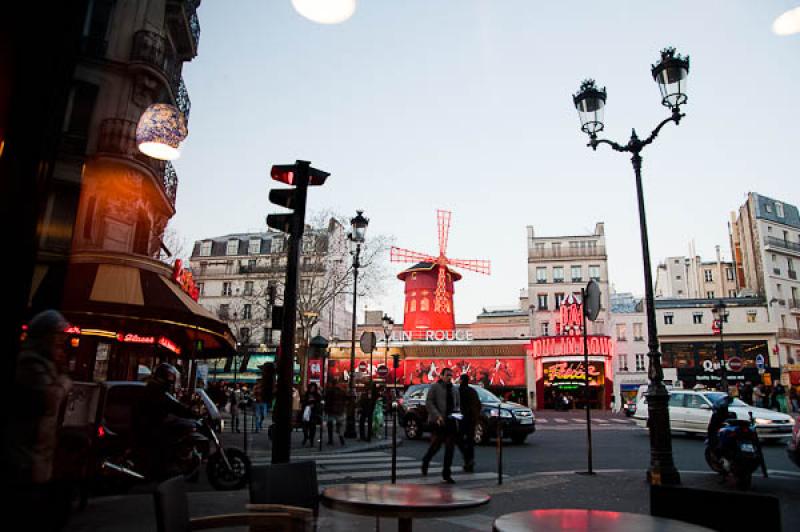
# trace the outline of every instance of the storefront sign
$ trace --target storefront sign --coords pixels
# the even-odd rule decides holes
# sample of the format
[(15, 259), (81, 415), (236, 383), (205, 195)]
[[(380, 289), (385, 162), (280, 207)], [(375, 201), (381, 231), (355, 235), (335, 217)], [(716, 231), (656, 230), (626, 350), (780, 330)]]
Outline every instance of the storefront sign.
[(452, 370), (456, 380), (463, 374), (468, 374), (472, 383), (481, 384), (485, 387), (522, 387), (526, 385), (524, 359), (467, 358), (409, 359), (404, 360), (405, 385), (437, 382), (442, 371), (447, 368)]
[[(564, 336), (540, 337), (532, 339), (529, 350), (534, 357), (540, 357), (574, 355), (584, 355), (583, 340), (581, 336), (566, 335)], [(615, 350), (615, 346), (611, 338), (606, 336), (589, 336), (587, 340), (589, 355), (601, 355), (607, 357), (613, 357)]]
[(180, 355), (181, 349), (172, 341), (165, 337), (160, 337), (157, 343), (162, 347), (171, 351), (177, 355)]
[(583, 305), (578, 302), (574, 295), (570, 294), (561, 304), (560, 309), (560, 321), (562, 325), (563, 334), (573, 335), (579, 335), (582, 331), (582, 327)]
[(408, 331), (395, 331), (390, 336), (390, 341), (397, 342), (412, 342), (413, 340), (438, 341), (474, 341), (473, 332), (468, 330), (427, 330), (414, 332)]
[(125, 334), (121, 333), (117, 333), (117, 340), (124, 343), (151, 344), (155, 344), (155, 338), (151, 336), (142, 336), (132, 333)]
[[(554, 363), (548, 363), (543, 365), (544, 380), (544, 386), (553, 386), (560, 387), (564, 385), (573, 385), (575, 384), (584, 385), (586, 380), (586, 370), (583, 362), (558, 362)], [(601, 386), (604, 382), (603, 363), (597, 362), (590, 362), (588, 368), (590, 386)]]
[(322, 359), (308, 359), (308, 371), (307, 378), (308, 382), (314, 382), (318, 384), (321, 382), (322, 370)]
[(188, 294), (193, 300), (197, 301), (199, 298), (199, 291), (193, 279), (192, 273), (184, 269), (182, 263), (182, 259), (176, 259), (173, 268), (172, 277), (173, 281), (177, 283), (181, 290)]

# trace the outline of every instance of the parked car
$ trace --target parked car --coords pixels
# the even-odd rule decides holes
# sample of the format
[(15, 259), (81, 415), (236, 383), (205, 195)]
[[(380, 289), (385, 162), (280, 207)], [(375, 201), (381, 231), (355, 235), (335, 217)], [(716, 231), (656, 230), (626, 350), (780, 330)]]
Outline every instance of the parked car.
[[(487, 443), (491, 437), (497, 433), (497, 423), (498, 415), (503, 421), (504, 436), (510, 437), (514, 443), (523, 443), (529, 435), (535, 431), (535, 417), (531, 409), (517, 403), (503, 401), (487, 390), (479, 386), (469, 385), (477, 391), (481, 404), (481, 415), (475, 431), (475, 441), (478, 445)], [(427, 423), (428, 417), (426, 406), (426, 397), (431, 384), (417, 384), (409, 387), (403, 396), (398, 402), (399, 408), (398, 421), (404, 429), (407, 439), (420, 439), (425, 432), (430, 432), (431, 428)]]
[(799, 467), (800, 467), (800, 414), (795, 421), (790, 441), (787, 445), (787, 452), (788, 456), (793, 463)]
[[(669, 409), (670, 427), (672, 431), (706, 434), (712, 411), (712, 402), (725, 395), (724, 392), (709, 391), (675, 390), (669, 391)], [(737, 419), (749, 420), (752, 413), (758, 435), (761, 440), (786, 438), (792, 436), (792, 425), (794, 420), (788, 415), (771, 410), (752, 406), (735, 397), (729, 407), (730, 414), (735, 414)], [(646, 396), (642, 395), (639, 400), (634, 417), (638, 426), (647, 427), (648, 409), (646, 402)]]

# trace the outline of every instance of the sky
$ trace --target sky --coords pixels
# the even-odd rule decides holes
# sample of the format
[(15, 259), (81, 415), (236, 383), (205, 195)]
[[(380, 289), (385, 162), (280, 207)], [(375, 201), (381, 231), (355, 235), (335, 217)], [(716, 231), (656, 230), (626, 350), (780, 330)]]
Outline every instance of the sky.
[[(359, 0), (354, 16), (341, 25), (319, 25), (298, 15), (288, 0), (204, 0), (199, 10), (201, 30), (198, 56), (183, 69), (192, 104), (188, 138), (175, 165), (180, 179), (173, 228), (188, 242), (229, 233), (265, 230), (265, 215), (281, 210), (268, 202), (270, 165), (304, 159), (332, 174), (324, 186), (309, 191), (309, 210), (332, 210), (350, 218), (360, 208), (370, 220), (369, 233), (393, 236), (398, 246), (438, 255), (436, 209), (452, 210), (448, 257), (491, 260), (491, 276), (466, 271), (455, 292), (456, 322), (469, 324), (484, 307), (517, 306), (520, 289), (527, 288), (526, 226), (532, 225), (537, 236), (590, 234), (598, 221), (605, 222), (610, 279), (617, 291), (644, 293), (635, 184), (629, 156), (601, 147), (595, 152), (587, 147), (571, 97), (585, 77), (608, 89), (604, 135), (623, 144), (634, 127), (642, 138), (668, 114), (649, 69), (666, 45), (691, 57), (686, 114), (678, 128), (669, 123), (643, 155), (643, 179), (653, 267), (667, 256), (686, 255), (691, 240), (704, 258), (713, 259), (716, 244), (729, 259), (728, 218), (751, 190), (796, 205), (800, 202), (797, 141), (800, 35), (779, 37), (770, 30), (774, 18), (798, 4), (798, 0), (674, 0), (670, 2), (497, 0)], [(359, 308), (381, 309), (402, 320), (403, 285), (392, 275), (381, 298), (359, 303)]]

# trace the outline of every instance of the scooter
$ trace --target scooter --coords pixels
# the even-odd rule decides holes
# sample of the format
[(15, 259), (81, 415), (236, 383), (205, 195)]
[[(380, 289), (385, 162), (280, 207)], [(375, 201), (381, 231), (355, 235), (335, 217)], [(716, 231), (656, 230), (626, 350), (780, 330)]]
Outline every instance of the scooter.
[(630, 417), (634, 415), (636, 411), (636, 405), (633, 401), (629, 401), (625, 403), (623, 407), (623, 411), (626, 417)]
[[(204, 462), (209, 482), (216, 490), (238, 490), (246, 485), (250, 471), (250, 461), (246, 454), (238, 449), (224, 447), (216, 429), (221, 426), (221, 416), (216, 406), (208, 397), (204, 390), (197, 390), (197, 395), (202, 401), (206, 413), (197, 421), (181, 420), (179, 430), (183, 431), (169, 453), (167, 471), (154, 471), (142, 449), (126, 449), (119, 455), (106, 458), (101, 465), (101, 472), (111, 475), (121, 475), (135, 481), (151, 481), (158, 480), (166, 474), (175, 473), (182, 475), (189, 481), (196, 481), (199, 475), (199, 470)], [(215, 451), (211, 452), (211, 442)]]
[(738, 489), (750, 489), (753, 473), (761, 466), (764, 477), (768, 476), (761, 446), (756, 432), (755, 423), (751, 415), (749, 420), (738, 419), (727, 411), (731, 398), (727, 397), (713, 406), (713, 412), (708, 429), (709, 436), (706, 440), (705, 459), (712, 470), (719, 473), (725, 478), (729, 476), (733, 478)]

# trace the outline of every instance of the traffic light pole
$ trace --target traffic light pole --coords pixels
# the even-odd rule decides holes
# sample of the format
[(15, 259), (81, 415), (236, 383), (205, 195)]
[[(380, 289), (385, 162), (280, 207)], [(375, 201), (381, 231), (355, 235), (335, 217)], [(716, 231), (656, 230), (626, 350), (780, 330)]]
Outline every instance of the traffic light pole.
[(273, 416), (274, 424), (272, 458), (272, 464), (288, 463), (290, 459), (291, 444), (293, 367), (297, 307), (298, 273), (299, 255), (303, 236), (310, 163), (306, 161), (297, 161), (295, 180), (297, 202), (289, 236), (286, 278), (284, 293), (284, 309), (277, 372), (276, 408)]

